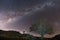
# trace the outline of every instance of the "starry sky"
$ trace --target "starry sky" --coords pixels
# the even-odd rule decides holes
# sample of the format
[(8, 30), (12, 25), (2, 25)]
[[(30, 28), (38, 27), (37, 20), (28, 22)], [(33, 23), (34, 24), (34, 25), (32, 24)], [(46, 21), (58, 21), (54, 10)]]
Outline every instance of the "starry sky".
[(60, 0), (0, 0), (0, 29), (3, 30), (16, 30), (21, 32), (24, 31), (29, 32), (29, 26), (30, 28), (32, 23), (36, 23), (40, 21), (40, 19), (44, 18), (48, 20), (47, 21), (53, 26), (54, 32), (57, 33), (55, 34), (60, 33)]

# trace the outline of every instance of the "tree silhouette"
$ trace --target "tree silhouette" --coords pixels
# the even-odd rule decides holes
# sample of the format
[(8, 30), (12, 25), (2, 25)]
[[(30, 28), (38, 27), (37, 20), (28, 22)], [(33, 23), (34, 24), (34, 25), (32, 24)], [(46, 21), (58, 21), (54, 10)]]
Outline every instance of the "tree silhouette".
[(41, 21), (37, 24), (32, 24), (31, 28), (30, 26), (30, 31), (35, 32), (41, 35), (41, 39), (43, 40), (44, 39), (44, 35), (47, 34), (52, 34), (53, 33), (53, 29), (51, 25), (44, 19), (40, 20)]

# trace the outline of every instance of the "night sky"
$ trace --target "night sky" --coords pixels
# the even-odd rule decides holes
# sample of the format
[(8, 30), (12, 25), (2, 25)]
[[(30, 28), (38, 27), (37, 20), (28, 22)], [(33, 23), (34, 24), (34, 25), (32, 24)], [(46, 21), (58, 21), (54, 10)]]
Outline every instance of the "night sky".
[(56, 34), (60, 33), (60, 0), (0, 0), (0, 29), (3, 30), (14, 30), (22, 32), (23, 31), (29, 32), (29, 27), (30, 27), (32, 23), (36, 23), (40, 21), (41, 18), (47, 19), (47, 20), (53, 27), (55, 34)]

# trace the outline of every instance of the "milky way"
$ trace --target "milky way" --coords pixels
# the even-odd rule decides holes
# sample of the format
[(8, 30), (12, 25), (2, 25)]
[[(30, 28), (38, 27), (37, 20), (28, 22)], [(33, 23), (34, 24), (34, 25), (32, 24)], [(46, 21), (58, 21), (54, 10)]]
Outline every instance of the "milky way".
[(29, 27), (30, 27), (32, 23), (36, 23), (40, 21), (41, 18), (44, 18), (48, 20), (49, 23), (50, 21), (50, 23), (53, 27), (54, 31), (56, 34), (60, 32), (60, 0), (0, 0), (0, 29), (3, 30), (11, 30), (24, 31), (29, 32)]

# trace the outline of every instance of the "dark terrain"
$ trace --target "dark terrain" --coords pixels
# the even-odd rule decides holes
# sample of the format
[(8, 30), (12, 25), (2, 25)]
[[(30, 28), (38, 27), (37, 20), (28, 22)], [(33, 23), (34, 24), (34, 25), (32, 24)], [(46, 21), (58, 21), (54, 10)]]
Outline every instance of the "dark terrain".
[[(41, 38), (39, 37), (35, 37), (31, 35), (27, 34), (22, 34), (16, 31), (4, 31), (0, 30), (0, 40), (41, 40)], [(60, 34), (58, 35), (54, 36), (56, 37), (50, 38), (44, 38), (44, 40), (60, 40)]]

